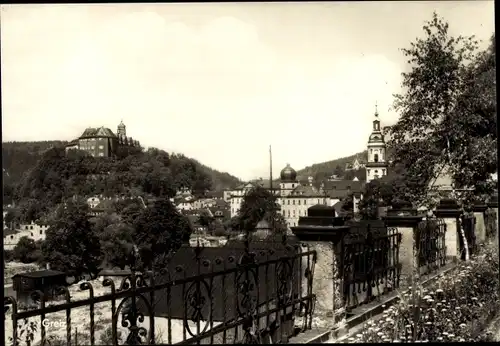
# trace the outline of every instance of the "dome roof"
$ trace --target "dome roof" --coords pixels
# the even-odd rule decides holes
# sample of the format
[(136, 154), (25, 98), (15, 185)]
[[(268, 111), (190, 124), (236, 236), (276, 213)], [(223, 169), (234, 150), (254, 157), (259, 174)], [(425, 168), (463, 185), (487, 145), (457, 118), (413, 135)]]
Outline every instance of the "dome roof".
[(123, 123), (123, 119), (118, 126), (118, 128), (125, 128), (125, 124)]
[(296, 181), (297, 173), (290, 165), (291, 164), (287, 164), (287, 166), (281, 171), (280, 176), (281, 181)]

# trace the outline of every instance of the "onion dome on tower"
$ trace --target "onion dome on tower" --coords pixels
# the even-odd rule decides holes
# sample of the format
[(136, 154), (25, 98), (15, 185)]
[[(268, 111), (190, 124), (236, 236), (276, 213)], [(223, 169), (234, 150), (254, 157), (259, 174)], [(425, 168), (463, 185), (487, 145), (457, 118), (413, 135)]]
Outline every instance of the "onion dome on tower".
[(296, 181), (297, 173), (290, 165), (291, 164), (287, 164), (285, 168), (281, 170), (280, 177), (281, 181), (284, 182), (294, 182)]

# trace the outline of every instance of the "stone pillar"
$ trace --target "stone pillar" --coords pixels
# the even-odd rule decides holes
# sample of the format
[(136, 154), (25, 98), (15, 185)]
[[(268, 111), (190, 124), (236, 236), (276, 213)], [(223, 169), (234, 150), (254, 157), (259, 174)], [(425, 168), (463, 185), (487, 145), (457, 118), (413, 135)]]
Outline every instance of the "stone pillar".
[(486, 240), (486, 234), (484, 212), (487, 210), (488, 206), (486, 205), (481, 205), (477, 204), (472, 207), (472, 209), (473, 213), (476, 220), (475, 230), (476, 232), (476, 239), (478, 243), (484, 243)]
[(313, 292), (316, 296), (315, 315), (319, 320), (325, 322), (319, 327), (325, 327), (331, 329), (336, 335), (341, 334), (345, 331), (346, 323), (344, 300), (342, 295), (343, 287), (340, 264), (340, 248), (342, 239), (349, 230), (349, 226), (342, 225), (332, 226), (304, 225), (301, 219), (298, 227), (292, 227), (293, 233), (304, 243), (309, 247), (309, 251), (313, 250), (317, 251), (317, 259), (314, 272), (313, 287)]
[(446, 252), (447, 256), (453, 260), (459, 259), (460, 249), (460, 240), (459, 240), (461, 236), (459, 219), (461, 214), (462, 214), (462, 210), (454, 199), (442, 199), (434, 212), (437, 217), (443, 219), (446, 225), (446, 232), (445, 236)]
[(396, 227), (401, 235), (401, 241), (399, 251), (399, 262), (401, 265), (401, 273), (400, 286), (404, 287), (411, 285), (411, 277), (414, 266), (418, 263), (414, 249), (414, 235), (419, 224), (422, 220), (423, 216), (416, 215), (418, 211), (408, 208), (404, 208), (394, 207), (388, 211), (388, 215), (382, 218), (384, 221), (387, 227)]
[(498, 204), (498, 196), (499, 195), (495, 194), (492, 199), (489, 203), (487, 203), (488, 208), (489, 208), (495, 211), (496, 215), (496, 221), (497, 219), (496, 225), (495, 242), (495, 243), (500, 245), (499, 240), (499, 223)]

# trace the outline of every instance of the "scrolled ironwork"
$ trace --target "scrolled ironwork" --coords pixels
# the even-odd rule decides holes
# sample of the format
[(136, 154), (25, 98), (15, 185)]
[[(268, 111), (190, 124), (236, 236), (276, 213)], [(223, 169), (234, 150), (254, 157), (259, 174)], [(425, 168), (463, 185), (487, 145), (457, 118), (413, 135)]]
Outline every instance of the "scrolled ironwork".
[(401, 236), (397, 229), (368, 223), (353, 223), (350, 232), (342, 239), (340, 260), (341, 276), (343, 283), (343, 298), (348, 312), (359, 305), (370, 302), (378, 296), (399, 287), (401, 266), (399, 262), (399, 249), (401, 241)]
[[(145, 343), (150, 344), (154, 343), (154, 335), (148, 336), (148, 329), (139, 325), (145, 322), (145, 314), (138, 309), (138, 300), (145, 306), (149, 316), (154, 316), (153, 308), (150, 302), (142, 293), (138, 293), (136, 289), (143, 288), (147, 288), (148, 286), (143, 274), (137, 274), (133, 272), (122, 280), (118, 292), (129, 291), (131, 295), (123, 299), (115, 310), (113, 317), (114, 323), (118, 323), (118, 320), (121, 315), (121, 326), (130, 330), (126, 339), (126, 344), (131, 345), (136, 345)], [(150, 318), (149, 322), (149, 331), (154, 330), (154, 320)], [(113, 332), (113, 342), (117, 344), (118, 333)]]
[[(186, 291), (184, 298), (187, 308), (185, 315), (185, 327), (188, 334), (194, 336), (207, 331), (210, 326), (211, 317), (210, 311), (204, 316), (203, 312), (204, 308), (211, 304), (211, 289), (208, 283), (204, 280), (198, 280), (191, 283)], [(204, 323), (200, 328), (199, 332), (194, 332), (189, 325), (188, 321), (192, 321), (198, 324)]]
[[(91, 344), (97, 342), (92, 335), (99, 336), (95, 324), (93, 307), (104, 303), (111, 305), (112, 319), (112, 343), (116, 345), (122, 342), (129, 344), (151, 344), (155, 342), (154, 317), (159, 316), (167, 318), (168, 337), (161, 340), (167, 344), (226, 343), (260, 343), (269, 339), (276, 343), (297, 333), (293, 319), (302, 319), (302, 331), (311, 328), (315, 299), (312, 288), (317, 253), (305, 248), (260, 242), (256, 242), (244, 247), (203, 249), (203, 259), (199, 255), (191, 262), (196, 249), (183, 247), (184, 255), (175, 256), (164, 274), (157, 272), (155, 277), (149, 277), (144, 273), (133, 270), (118, 283), (109, 277), (102, 281), (102, 286), (107, 288), (103, 294), (96, 295), (97, 287), (95, 281), (84, 282), (76, 285), (89, 293), (83, 300), (72, 300), (69, 288), (62, 288), (56, 293), (65, 295), (66, 299), (62, 304), (42, 304), (32, 309), (18, 309), (16, 299), (12, 297), (4, 298), (4, 309), (12, 318), (13, 323), (37, 316), (42, 317), (49, 313), (66, 312), (70, 333), (68, 342), (73, 343), (82, 340), (71, 340), (71, 333), (79, 322), (69, 317), (74, 308), (90, 307), (90, 316), (84, 316), (90, 323)], [(179, 335), (172, 333), (174, 320), (184, 321), (189, 319), (189, 324), (183, 328), (182, 340), (178, 340)], [(128, 329), (124, 339), (118, 340), (120, 327)], [(13, 328), (12, 336), (16, 338), (19, 333), (18, 328)], [(110, 276), (125, 276), (121, 273), (105, 273)]]

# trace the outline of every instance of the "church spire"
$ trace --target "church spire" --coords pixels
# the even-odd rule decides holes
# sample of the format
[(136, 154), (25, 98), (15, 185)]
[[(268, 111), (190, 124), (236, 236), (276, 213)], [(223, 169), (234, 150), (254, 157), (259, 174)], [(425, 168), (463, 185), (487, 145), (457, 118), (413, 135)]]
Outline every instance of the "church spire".
[(378, 104), (376, 100), (375, 105), (375, 116), (377, 119), (379, 114), (378, 113)]

